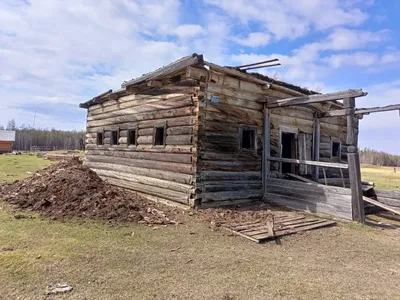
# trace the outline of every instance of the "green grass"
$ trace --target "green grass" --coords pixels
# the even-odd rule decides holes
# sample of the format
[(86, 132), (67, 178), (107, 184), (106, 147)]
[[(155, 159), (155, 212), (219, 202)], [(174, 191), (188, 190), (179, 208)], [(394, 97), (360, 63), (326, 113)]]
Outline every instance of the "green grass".
[(16, 180), (20, 180), (30, 176), (27, 172), (33, 173), (40, 169), (48, 166), (52, 164), (52, 162), (43, 158), (39, 158), (34, 155), (22, 154), (24, 155), (0, 155), (0, 181), (12, 182)]
[(370, 181), (374, 182), (377, 189), (396, 190), (400, 190), (400, 168), (397, 168), (396, 173), (394, 173), (394, 167), (383, 167), (379, 166), (363, 165), (361, 169), (362, 180), (366, 181)]

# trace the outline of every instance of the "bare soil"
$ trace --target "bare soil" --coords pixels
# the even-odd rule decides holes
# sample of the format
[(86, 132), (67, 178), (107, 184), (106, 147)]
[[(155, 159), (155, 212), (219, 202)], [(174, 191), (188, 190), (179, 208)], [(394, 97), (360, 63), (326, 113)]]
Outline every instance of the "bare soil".
[(116, 221), (139, 222), (153, 224), (178, 224), (177, 218), (181, 212), (171, 207), (163, 206), (147, 200), (135, 193), (107, 184), (94, 172), (77, 160), (67, 160), (36, 172), (33, 176), (11, 184), (0, 186), (0, 197), (20, 208), (40, 212), (54, 219), (73, 217), (83, 217)]

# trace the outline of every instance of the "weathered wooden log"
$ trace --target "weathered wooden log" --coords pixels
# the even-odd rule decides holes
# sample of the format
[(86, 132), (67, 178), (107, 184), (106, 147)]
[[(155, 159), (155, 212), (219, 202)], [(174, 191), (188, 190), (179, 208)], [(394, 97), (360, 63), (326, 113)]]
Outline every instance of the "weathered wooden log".
[(184, 184), (166, 180), (143, 176), (135, 174), (118, 171), (105, 170), (99, 169), (92, 169), (100, 176), (102, 176), (116, 179), (120, 179), (135, 183), (147, 185), (155, 187), (162, 188), (183, 193), (189, 194), (194, 192), (194, 187), (191, 185)]
[(87, 161), (85, 164), (90, 168), (101, 170), (117, 171), (126, 173), (131, 174), (161, 179), (174, 182), (185, 184), (192, 184), (194, 179), (193, 175), (189, 174), (185, 174), (163, 170), (150, 169), (146, 168), (141, 168), (124, 165), (120, 165), (116, 163), (107, 163)]
[(153, 142), (153, 136), (149, 135), (151, 136), (140, 136), (137, 138), (137, 142), (139, 145), (142, 144), (152, 144)]
[(108, 156), (128, 158), (144, 160), (170, 162), (185, 163), (189, 164), (192, 163), (192, 159), (193, 155), (192, 154), (180, 153), (179, 154), (173, 153), (163, 153), (136, 151), (129, 151), (131, 152), (124, 151), (120, 151), (98, 150), (87, 150), (87, 156), (95, 155), (104, 156)]
[(166, 144), (169, 145), (191, 145), (192, 143), (192, 136), (190, 135), (172, 135), (166, 137)]
[(124, 158), (104, 156), (88, 156), (86, 161), (93, 162), (114, 163), (143, 168), (146, 168), (160, 170), (167, 170), (187, 174), (193, 174), (193, 168), (191, 164), (172, 163), (166, 162), (155, 161), (141, 160)]
[(230, 171), (203, 171), (201, 174), (203, 182), (204, 181), (208, 181), (227, 180), (261, 180), (262, 174), (261, 176), (261, 172), (253, 171), (248, 171), (244, 172), (238, 171), (234, 172)]
[(183, 127), (179, 127), (167, 128), (167, 135), (182, 135), (193, 134), (194, 130), (193, 126), (181, 126)]
[(112, 184), (147, 194), (156, 196), (182, 203), (187, 204), (189, 199), (189, 195), (182, 193), (177, 192), (151, 186), (132, 182), (125, 180), (120, 179), (116, 179), (109, 177), (103, 176), (99, 176), (103, 179)]
[(87, 122), (87, 127), (91, 128), (92, 127), (106, 126), (111, 125), (129, 122), (134, 122), (152, 120), (157, 120), (168, 118), (172, 118), (186, 116), (191, 116), (194, 110), (193, 106), (188, 106), (190, 107), (186, 107), (174, 109), (149, 112), (137, 114), (114, 117), (111, 117), (106, 119), (90, 121)]
[(146, 113), (157, 111), (166, 110), (176, 109), (180, 108), (193, 106), (193, 101), (190, 97), (187, 96), (179, 101), (162, 101), (152, 103), (147, 105), (143, 105), (127, 108), (117, 108), (108, 112), (97, 112), (97, 114), (91, 113), (90, 112), (87, 118), (87, 121), (100, 120), (127, 115)]
[(151, 145), (137, 145), (137, 146), (133, 148), (127, 147), (112, 147), (108, 144), (102, 145), (96, 145), (94, 142), (93, 144), (89, 144), (85, 145), (85, 149), (88, 150), (101, 150), (106, 151), (104, 150), (117, 151), (129, 152), (138, 151), (150, 152), (165, 153), (193, 153), (194, 148), (193, 146), (181, 145), (168, 145), (162, 148), (155, 148)]

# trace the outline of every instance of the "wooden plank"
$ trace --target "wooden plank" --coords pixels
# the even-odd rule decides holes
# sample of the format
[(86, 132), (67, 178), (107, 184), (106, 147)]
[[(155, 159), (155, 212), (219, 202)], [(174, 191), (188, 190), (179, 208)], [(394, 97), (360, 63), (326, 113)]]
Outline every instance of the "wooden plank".
[[(290, 234), (298, 233), (298, 232), (310, 230), (325, 227), (331, 226), (336, 224), (336, 222), (332, 221), (321, 221), (321, 222), (309, 225), (282, 231), (276, 231), (275, 233), (275, 237), (279, 237)], [(253, 239), (257, 239), (260, 243), (261, 242), (272, 238), (269, 234), (260, 234), (252, 237)]]
[(314, 184), (318, 184), (316, 182), (303, 177), (292, 173), (285, 173), (285, 175), (289, 175), (288, 176), (299, 180), (305, 182)]
[[(394, 105), (390, 105), (379, 107), (363, 108), (359, 108), (355, 109), (354, 114), (357, 115), (361, 115), (380, 112), (392, 111), (399, 110), (400, 112), (400, 104), (396, 104)], [(325, 113), (321, 116), (322, 118), (333, 117), (342, 116), (346, 116), (350, 114), (351, 110), (350, 110), (346, 108), (342, 109), (329, 111)]]
[(238, 235), (255, 242), (257, 243), (261, 242), (258, 239), (254, 238), (252, 238), (252, 237), (245, 234), (243, 234), (237, 231), (233, 230), (228, 227), (222, 227), (225, 229), (231, 232), (236, 235)]
[[(320, 127), (320, 120), (317, 115), (318, 114), (314, 114), (313, 131), (313, 160), (315, 161), (319, 161), (320, 159), (320, 144), (321, 140)], [(313, 172), (314, 170), (313, 177), (314, 181), (318, 181), (319, 177), (319, 167), (315, 166)]]
[(291, 163), (295, 163), (309, 165), (316, 166), (320, 166), (333, 168), (337, 168), (348, 169), (348, 164), (338, 163), (320, 162), (316, 161), (302, 160), (285, 158), (275, 157), (270, 157), (272, 156), (265, 158), (271, 161), (284, 162)]
[(396, 214), (399, 215), (400, 215), (400, 209), (398, 210), (391, 207), (380, 202), (367, 197), (363, 196), (363, 200), (368, 203), (372, 204), (379, 207)]
[(360, 97), (368, 95), (360, 89), (348, 89), (350, 90), (332, 93), (324, 94), (319, 94), (307, 96), (303, 96), (284, 99), (272, 101), (270, 99), (267, 103), (268, 108), (283, 107), (287, 106), (302, 105), (307, 104), (324, 102), (328, 101), (339, 100), (346, 98), (353, 97)]
[(271, 137), (270, 124), (270, 115), (269, 110), (264, 104), (264, 112), (263, 116), (264, 116), (263, 137), (263, 150), (264, 148), (262, 159), (262, 163), (263, 169), (262, 167), (263, 175), (263, 189), (265, 193), (266, 181), (269, 176), (270, 178), (270, 161), (266, 158), (271, 156), (271, 152), (270, 148), (271, 140), (270, 142)]

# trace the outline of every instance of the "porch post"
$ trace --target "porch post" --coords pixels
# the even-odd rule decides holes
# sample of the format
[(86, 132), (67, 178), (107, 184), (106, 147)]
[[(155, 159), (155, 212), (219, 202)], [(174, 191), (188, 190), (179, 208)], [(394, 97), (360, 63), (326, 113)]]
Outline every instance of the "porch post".
[(365, 222), (365, 217), (363, 197), (362, 188), (361, 178), (360, 161), (359, 155), (357, 147), (357, 142), (355, 130), (355, 122), (354, 118), (355, 106), (355, 98), (346, 98), (343, 102), (346, 109), (348, 109), (349, 113), (347, 116), (347, 140), (346, 142), (348, 146), (348, 160), (349, 172), (350, 184), (352, 196), (352, 215), (353, 221), (361, 222), (361, 223)]
[[(314, 119), (313, 126), (314, 124), (313, 131), (313, 160), (315, 161), (319, 161), (320, 157), (320, 118), (318, 117), (318, 113), (314, 113)], [(315, 165), (314, 169), (313, 176), (314, 181), (318, 182), (319, 176), (319, 167)]]
[(262, 173), (263, 181), (263, 187), (264, 195), (266, 190), (266, 185), (267, 179), (270, 175), (270, 161), (266, 158), (270, 156), (270, 113), (268, 107), (267, 109), (267, 104), (264, 104), (263, 121), (263, 154), (262, 159), (263, 167), (262, 165), (263, 175)]

